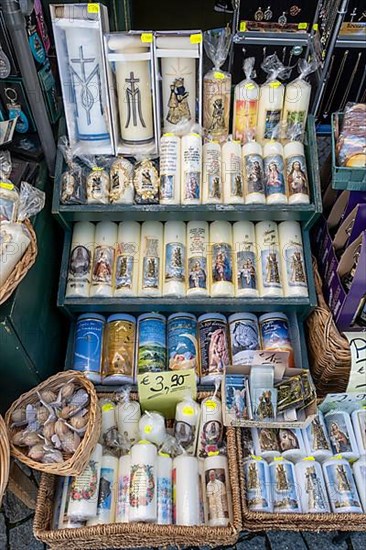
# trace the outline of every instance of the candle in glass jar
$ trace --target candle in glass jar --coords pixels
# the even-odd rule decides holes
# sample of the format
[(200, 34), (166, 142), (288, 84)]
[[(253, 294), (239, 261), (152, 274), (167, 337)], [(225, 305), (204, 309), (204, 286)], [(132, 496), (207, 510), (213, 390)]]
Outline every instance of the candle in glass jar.
[(152, 313), (150, 314), (144, 314), (138, 317), (137, 334), (137, 374), (148, 372), (160, 372), (165, 370), (166, 366), (166, 319), (163, 315)]
[(211, 297), (234, 297), (233, 273), (232, 256), (232, 227), (230, 223), (225, 221), (216, 221), (210, 224), (210, 261), (211, 291)]
[(225, 315), (212, 313), (203, 315), (198, 318), (199, 344), (201, 368), (201, 384), (210, 384), (214, 382), (217, 377), (222, 377), (226, 368), (230, 365), (230, 360), (228, 338), (228, 327)]
[(309, 193), (309, 183), (304, 148), (303, 144), (299, 142), (290, 142), (284, 146), (284, 156), (286, 167), (285, 175), (287, 180), (288, 198), (288, 202), (291, 204), (307, 204), (310, 202)]
[(231, 74), (215, 68), (204, 75), (203, 82), (203, 124), (206, 134), (211, 137), (220, 141), (225, 141), (228, 135), (229, 131), (230, 103), (231, 95)]
[(115, 265), (114, 276), (114, 297), (137, 296), (138, 284), (138, 276), (140, 237), (140, 223), (133, 221), (121, 222), (118, 227)]
[(257, 267), (255, 234), (254, 223), (247, 221), (241, 221), (233, 224), (234, 261), (234, 274), (235, 294), (237, 297), (247, 296), (258, 297), (256, 266)]
[(270, 140), (278, 138), (280, 135), (280, 129), (284, 96), (285, 88), (278, 80), (274, 80), (264, 83), (260, 88), (260, 97), (258, 109), (257, 131), (256, 136), (258, 141)]
[(207, 517), (207, 524), (211, 527), (224, 527), (233, 522), (232, 499), (230, 482), (227, 457), (218, 455), (205, 458), (204, 463), (205, 490)]
[(187, 225), (187, 296), (208, 296), (209, 281), (208, 276), (208, 263), (207, 259), (209, 242), (209, 227), (207, 222), (203, 222), (190, 221)]
[(102, 355), (105, 321), (104, 317), (98, 314), (83, 314), (78, 317), (76, 324), (74, 343), (74, 348), (72, 368), (83, 373), (88, 379), (97, 384), (101, 382), (101, 377)]
[(284, 138), (293, 141), (303, 141), (311, 94), (311, 85), (302, 78), (298, 78), (287, 84), (286, 88), (283, 111)]
[(199, 476), (198, 459), (194, 457), (181, 454), (174, 459), (173, 464), (173, 522), (177, 525), (200, 525), (200, 505), (199, 482)]
[(74, 224), (70, 254), (67, 280), (66, 297), (89, 297), (91, 278), (92, 262), (95, 238), (95, 225), (89, 222), (78, 222)]
[(245, 204), (263, 204), (266, 202), (265, 191), (265, 184), (262, 151), (262, 146), (258, 143), (253, 141), (245, 144), (242, 148), (244, 182), (244, 188)]
[(200, 407), (196, 402), (191, 399), (187, 399), (177, 404), (175, 418), (174, 435), (178, 442), (188, 454), (195, 456), (195, 454), (198, 430), (198, 426), (200, 415)]
[(181, 140), (179, 137), (172, 134), (165, 134), (161, 137), (160, 146), (160, 204), (180, 204), (181, 182), (180, 184), (181, 168)]
[(221, 145), (217, 142), (211, 141), (203, 144), (203, 177), (202, 200), (203, 204), (213, 204), (221, 203), (223, 199), (223, 187), (221, 171)]
[(283, 153), (283, 146), (278, 142), (269, 142), (264, 145), (263, 151), (264, 159), (264, 174), (266, 197), (267, 204), (284, 204), (288, 202), (286, 191), (286, 186)]
[(110, 524), (115, 522), (115, 514), (118, 486), (118, 458), (109, 454), (104, 454), (101, 461), (101, 467), (99, 491), (98, 499), (97, 514), (94, 518), (90, 519), (87, 523), (88, 526), (103, 524)]
[(177, 313), (169, 316), (167, 322), (167, 343), (168, 365), (169, 370), (181, 370), (194, 369), (197, 377), (199, 377), (199, 363), (198, 354), (197, 331), (197, 319), (194, 315), (187, 313)]
[(181, 142), (181, 204), (201, 204), (202, 182), (202, 139), (199, 134), (191, 133), (182, 137)]
[(258, 288), (260, 296), (283, 297), (279, 242), (277, 223), (270, 221), (263, 221), (256, 224), (256, 228), (257, 258), (257, 266)]
[(172, 468), (173, 463), (172, 458), (164, 453), (159, 452), (157, 459), (157, 524), (163, 524), (167, 525), (172, 523)]
[(256, 134), (257, 116), (259, 96), (259, 86), (252, 80), (246, 79), (235, 86), (234, 99), (233, 126), (233, 134), (235, 139), (240, 141), (243, 144), (255, 138)]
[(166, 221), (164, 228), (164, 275), (163, 296), (184, 297), (186, 294), (186, 223), (178, 221)]
[(90, 289), (90, 296), (109, 297), (113, 297), (113, 280), (112, 278), (114, 266), (115, 247), (117, 242), (117, 234), (118, 228), (116, 223), (106, 221), (96, 223), (95, 238), (95, 243), (92, 274), (92, 281)]
[(145, 221), (141, 227), (141, 238), (140, 253), (141, 257), (139, 274), (139, 296), (157, 297), (161, 296), (162, 292), (163, 266), (162, 257), (163, 259), (163, 223), (155, 221)]
[(130, 507), (129, 496), (130, 476), (131, 464), (131, 459), (130, 454), (119, 457), (121, 458), (119, 459), (118, 474), (118, 488), (115, 519), (116, 523), (129, 523), (129, 511)]
[(130, 497), (129, 522), (156, 522), (157, 518), (157, 450), (154, 445), (145, 440), (143, 440), (132, 446), (131, 451)]
[(301, 231), (301, 227), (299, 223), (295, 221), (287, 221), (278, 224), (281, 254), (282, 275), (284, 294), (287, 297), (299, 296), (308, 297), (308, 292), (307, 281), (305, 268), (304, 253)]
[(266, 350), (285, 351), (289, 351), (288, 363), (288, 367), (295, 367), (294, 358), (294, 353), (291, 336), (289, 319), (286, 315), (280, 312), (274, 312), (259, 316), (259, 324), (261, 340), (261, 349)]
[(230, 333), (232, 364), (237, 365), (248, 364), (249, 352), (251, 351), (260, 349), (260, 342), (258, 320), (254, 314), (248, 313), (238, 313), (229, 316), (228, 320)]
[(222, 161), (223, 179), (224, 201), (225, 204), (244, 204), (243, 195), (244, 191), (243, 186), (242, 165), (241, 146), (239, 141), (228, 141), (222, 145)]

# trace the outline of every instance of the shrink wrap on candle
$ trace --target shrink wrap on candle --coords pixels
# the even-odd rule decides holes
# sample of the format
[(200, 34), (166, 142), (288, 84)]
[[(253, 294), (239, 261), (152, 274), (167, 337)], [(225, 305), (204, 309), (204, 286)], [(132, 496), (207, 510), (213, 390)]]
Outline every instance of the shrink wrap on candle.
[(211, 141), (204, 144), (202, 149), (203, 153), (203, 175), (202, 198), (203, 204), (218, 204), (223, 202), (223, 184), (221, 166), (221, 147), (219, 143), (214, 141)]
[(112, 164), (110, 170), (110, 188), (109, 199), (112, 204), (133, 204), (134, 200), (133, 169), (134, 171), (133, 164), (125, 158), (119, 157)]
[(166, 221), (164, 228), (164, 275), (163, 296), (182, 297), (186, 296), (186, 223), (178, 221)]
[(99, 490), (97, 512), (96, 516), (88, 521), (86, 525), (110, 524), (115, 522), (115, 512), (118, 488), (118, 459), (114, 456), (107, 454), (102, 456), (101, 466), (100, 483)]
[(345, 513), (362, 513), (363, 511), (350, 464), (345, 458), (337, 458), (333, 457), (323, 463), (323, 471), (332, 512), (340, 514)]
[(95, 237), (95, 225), (89, 222), (78, 222), (74, 224), (73, 231), (69, 262), (69, 266), (67, 280), (66, 297), (89, 297), (89, 293), (91, 280), (92, 265)]
[(92, 283), (90, 289), (90, 297), (113, 297), (113, 276), (115, 252), (115, 248), (117, 241), (117, 232), (118, 228), (116, 223), (104, 221), (96, 224), (95, 237), (95, 243), (92, 274)]
[(197, 456), (201, 459), (208, 457), (208, 453), (215, 452), (221, 447), (223, 439), (223, 425), (221, 400), (215, 396), (211, 396), (204, 399), (201, 403), (201, 416), (199, 433), (197, 445)]
[(173, 463), (172, 458), (160, 452), (157, 457), (157, 524), (172, 524), (172, 510), (173, 504), (172, 497), (173, 499), (172, 490), (172, 468)]
[(244, 200), (243, 197), (244, 192), (243, 185), (242, 163), (241, 146), (239, 141), (228, 141), (222, 145), (222, 163), (223, 179), (224, 201), (225, 204), (243, 204)]
[(285, 221), (278, 225), (280, 243), (282, 272), (282, 278), (284, 293), (285, 297), (299, 296), (308, 297), (308, 291), (304, 257), (303, 245), (301, 231), (301, 227), (299, 223), (294, 221)]
[(129, 512), (130, 506), (129, 497), (130, 479), (131, 463), (131, 459), (130, 454), (119, 457), (121, 458), (119, 459), (118, 472), (118, 489), (116, 509), (116, 514), (115, 519), (116, 523), (129, 523)]
[(115, 265), (114, 276), (114, 297), (137, 296), (138, 286), (138, 278), (140, 255), (140, 231), (141, 227), (139, 223), (134, 221), (121, 222), (118, 227)]
[(209, 283), (208, 272), (208, 265), (209, 229), (208, 223), (203, 221), (202, 222), (190, 221), (187, 225), (187, 280), (188, 278), (187, 293), (188, 296), (208, 296)]
[(165, 134), (161, 137), (160, 144), (160, 204), (180, 204), (181, 184), (180, 180), (181, 174), (181, 141), (180, 137), (170, 134)]
[(117, 421), (118, 429), (119, 433), (127, 437), (131, 443), (136, 443), (139, 438), (139, 423), (141, 416), (141, 412), (140, 405), (138, 401), (131, 401), (127, 399), (118, 404), (116, 409)]
[(165, 419), (160, 413), (147, 411), (141, 418), (139, 422), (140, 437), (158, 446), (161, 445), (166, 437)]
[(219, 526), (224, 527), (233, 522), (232, 499), (227, 457), (225, 456), (209, 456), (204, 460), (205, 482), (205, 490), (207, 517), (207, 524), (210, 526)]
[(157, 522), (157, 451), (155, 445), (143, 440), (131, 447), (131, 466), (130, 489), (130, 513), (129, 518), (130, 522)]
[(182, 137), (181, 142), (181, 204), (201, 204), (202, 184), (202, 139), (199, 134), (191, 133)]
[(299, 491), (299, 487), (296, 478), (294, 464), (280, 457), (275, 457), (273, 462), (269, 465), (271, 485), (273, 505), (273, 511), (276, 513), (302, 513)]
[(366, 456), (364, 455), (353, 464), (353, 474), (356, 485), (358, 492), (359, 497), (363, 508), (363, 512), (366, 513), (366, 482), (365, 484), (366, 476)]
[(309, 204), (310, 200), (309, 182), (308, 177), (307, 168), (304, 150), (304, 146), (299, 142), (290, 142), (284, 146), (284, 156), (286, 167), (285, 175), (287, 180), (288, 198), (288, 202), (291, 204)]
[[(269, 75), (268, 79), (260, 88), (257, 125), (257, 131), (256, 136), (258, 141), (262, 141), (280, 138), (281, 128), (281, 122), (283, 105), (285, 88), (277, 78), (281, 71), (280, 67), (273, 67), (266, 71)], [(275, 56), (269, 56), (265, 61), (271, 61)]]
[(244, 472), (246, 483), (246, 498), (248, 509), (252, 512), (273, 512), (271, 489), (270, 491), (270, 480), (269, 467), (266, 461), (262, 457), (252, 456), (247, 459), (244, 463)]
[(197, 458), (185, 455), (180, 455), (174, 459), (173, 464), (173, 522), (177, 525), (200, 525), (200, 505), (199, 482), (199, 471)]
[(225, 221), (216, 221), (210, 224), (210, 252), (211, 297), (234, 297), (233, 271), (232, 232), (232, 227), (230, 223)]
[(195, 455), (200, 415), (200, 405), (191, 399), (187, 399), (177, 404), (175, 418), (174, 435), (178, 442), (189, 455)]
[(266, 202), (265, 189), (265, 179), (262, 154), (263, 154), (262, 148), (260, 144), (254, 141), (245, 144), (242, 148), (244, 182), (244, 188), (245, 204), (263, 204)]
[(253, 70), (255, 62), (255, 57), (244, 59), (243, 68), (246, 78), (235, 86), (234, 96), (233, 129), (234, 138), (242, 143), (245, 143), (256, 138), (256, 131), (259, 95), (259, 87), (251, 77), (256, 74)]
[(330, 508), (323, 474), (321, 465), (312, 457), (308, 457), (294, 465), (298, 486), (302, 489), (299, 493), (301, 502), (302, 513), (330, 513)]
[(3, 221), (0, 216), (1, 224), (1, 241), (0, 256), (0, 287), (4, 284), (15, 268), (25, 253), (31, 241), (29, 233), (25, 226), (20, 223), (12, 223), (7, 221)]
[(263, 151), (264, 161), (264, 172), (266, 195), (266, 200), (267, 204), (286, 204), (288, 201), (287, 196), (284, 165), (283, 154), (283, 146), (278, 142), (274, 142), (270, 141), (264, 145)]
[(70, 498), (68, 506), (68, 516), (79, 521), (87, 520), (96, 516), (97, 510), (98, 498), (100, 482), (102, 455), (102, 446), (97, 444), (84, 471), (78, 476), (72, 478), (71, 485)]
[(233, 224), (234, 263), (234, 273), (235, 295), (238, 297), (256, 297), (258, 296), (256, 267), (257, 269), (257, 252), (255, 236), (255, 228), (253, 223), (248, 221), (241, 221)]
[(141, 227), (141, 236), (140, 255), (141, 259), (139, 269), (139, 296), (156, 297), (161, 296), (162, 292), (163, 266), (163, 223), (155, 221), (145, 221)]
[(271, 221), (263, 221), (256, 224), (256, 241), (258, 253), (257, 254), (257, 267), (258, 287), (259, 293), (261, 297), (283, 297), (281, 269), (281, 263), (278, 231), (276, 223)]
[(102, 415), (101, 424), (100, 442), (105, 448), (114, 438), (114, 434), (117, 430), (116, 405), (112, 400), (108, 399), (103, 399), (100, 403)]

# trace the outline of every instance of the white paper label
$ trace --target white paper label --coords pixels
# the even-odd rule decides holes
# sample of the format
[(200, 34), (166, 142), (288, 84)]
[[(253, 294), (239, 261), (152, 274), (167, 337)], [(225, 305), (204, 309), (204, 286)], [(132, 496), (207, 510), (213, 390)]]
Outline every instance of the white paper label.
[(347, 392), (359, 392), (366, 391), (366, 331), (361, 331), (357, 332), (346, 332), (342, 334), (348, 339), (350, 346), (352, 363), (351, 364), (351, 369), (350, 376), (347, 388)]

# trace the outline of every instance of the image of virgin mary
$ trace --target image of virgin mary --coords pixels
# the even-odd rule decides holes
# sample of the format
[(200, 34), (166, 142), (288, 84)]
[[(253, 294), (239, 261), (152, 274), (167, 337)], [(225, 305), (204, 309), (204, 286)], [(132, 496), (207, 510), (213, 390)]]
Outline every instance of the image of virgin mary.
[(190, 107), (189, 109), (188, 99), (189, 93), (186, 89), (184, 85), (184, 78), (176, 78), (170, 86), (170, 95), (168, 103), (168, 113), (166, 119), (170, 123), (175, 125), (183, 121), (189, 121), (191, 118)]

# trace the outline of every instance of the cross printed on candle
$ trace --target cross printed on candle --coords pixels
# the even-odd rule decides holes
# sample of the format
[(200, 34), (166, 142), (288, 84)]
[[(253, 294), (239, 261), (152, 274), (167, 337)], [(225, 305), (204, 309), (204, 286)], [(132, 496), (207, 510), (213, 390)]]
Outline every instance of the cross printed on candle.
[(134, 72), (130, 72), (130, 78), (125, 79), (126, 83), (130, 84), (130, 87), (127, 87), (126, 92), (128, 111), (127, 119), (126, 123), (125, 128), (129, 127), (131, 119), (131, 112), (132, 114), (133, 126), (138, 126), (137, 115), (137, 109), (141, 124), (145, 129), (146, 125), (143, 118), (141, 106), (141, 96), (140, 89), (135, 84), (139, 83), (140, 79), (135, 77)]
[[(97, 76), (98, 86), (98, 97), (101, 98), (101, 83), (99, 65), (98, 63), (91, 72), (87, 78), (85, 67), (87, 63), (94, 63), (96, 57), (90, 58), (84, 58), (83, 50), (83, 46), (79, 46), (79, 58), (71, 59), (71, 63), (80, 64), (80, 68), (81, 76), (77, 73), (73, 67), (71, 67), (71, 73), (73, 80), (73, 84), (75, 87), (74, 76), (82, 87), (81, 98), (81, 102), (86, 112), (87, 124), (91, 125), (91, 118), (90, 114), (94, 104), (94, 97), (89, 88), (89, 85), (94, 77)], [(100, 104), (101, 114), (103, 114), (102, 103), (99, 101)], [(76, 115), (78, 115), (77, 110), (76, 106)]]

